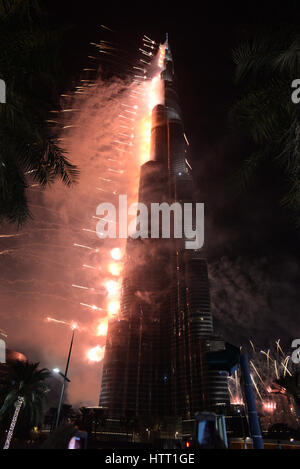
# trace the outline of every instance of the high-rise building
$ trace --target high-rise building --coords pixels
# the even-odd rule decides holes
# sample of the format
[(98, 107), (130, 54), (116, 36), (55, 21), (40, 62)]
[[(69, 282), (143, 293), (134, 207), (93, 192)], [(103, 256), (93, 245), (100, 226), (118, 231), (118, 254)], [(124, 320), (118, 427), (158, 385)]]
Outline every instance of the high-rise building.
[[(202, 249), (194, 250), (186, 249), (186, 238), (176, 239), (171, 233), (170, 239), (149, 238), (128, 239), (121, 302), (121, 314), (119, 320), (110, 322), (108, 331), (101, 386), (100, 405), (109, 409), (111, 417), (120, 417), (129, 414), (146, 422), (150, 420), (159, 422), (165, 419), (192, 422), (196, 411), (214, 410), (219, 406), (229, 403), (226, 373), (209, 369), (205, 352), (222, 350), (226, 347), (222, 340), (214, 336), (212, 315), (210, 309), (210, 298), (207, 263)], [(164, 104), (158, 105), (152, 110), (151, 159), (140, 168), (139, 202), (144, 202), (151, 214), (150, 203), (178, 203), (194, 203), (193, 181), (187, 140), (185, 136), (182, 117), (176, 90), (172, 54), (167, 40), (165, 50), (164, 69), (161, 75), (164, 86)], [(149, 233), (152, 227), (149, 219)]]

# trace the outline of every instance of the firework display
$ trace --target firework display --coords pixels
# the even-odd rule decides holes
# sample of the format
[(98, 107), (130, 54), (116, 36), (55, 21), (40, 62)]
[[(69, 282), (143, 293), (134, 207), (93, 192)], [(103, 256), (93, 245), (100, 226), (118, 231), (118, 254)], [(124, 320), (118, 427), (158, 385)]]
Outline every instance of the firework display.
[[(249, 353), (250, 361), (251, 379), (255, 392), (258, 411), (261, 417), (262, 430), (266, 431), (271, 427), (279, 422), (287, 425), (291, 428), (296, 428), (299, 423), (300, 413), (297, 401), (297, 395), (295, 392), (299, 378), (299, 366), (292, 363), (291, 356), (286, 354), (282, 348), (278, 339), (272, 348), (266, 351), (257, 349), (254, 343), (250, 340), (250, 349)], [(231, 404), (236, 405), (245, 406), (241, 385), (240, 374), (237, 370), (228, 379)], [(290, 384), (294, 382), (294, 390)]]
[[(172, 462), (172, 451), (182, 452), (183, 460), (201, 464), (201, 449), (300, 449), (300, 333), (298, 317), (299, 302), (300, 150), (300, 62), (299, 5), (295, 2), (267, 5), (246, 1), (241, 5), (202, 3), (200, 16), (193, 5), (184, 4), (165, 5), (91, 2), (84, 4), (36, 0), (0, 0), (0, 448), (100, 449), (100, 461), (133, 464)], [(116, 456), (123, 449), (136, 451), (137, 456)]]
[[(113, 130), (108, 150), (103, 151), (96, 145), (94, 158), (98, 158), (101, 171), (97, 176), (96, 190), (98, 204), (103, 200), (114, 201), (120, 192), (127, 193), (131, 203), (136, 200), (138, 187), (139, 166), (150, 158), (150, 140), (151, 112), (153, 107), (161, 101), (160, 71), (163, 63), (164, 47), (159, 45), (144, 35), (135, 64), (131, 68), (122, 89), (117, 83), (115, 93), (107, 99), (112, 102), (114, 107), (114, 113)], [(92, 228), (82, 228), (83, 233), (90, 234), (93, 246), (82, 243), (74, 242), (73, 246), (82, 252), (82, 268), (86, 273), (85, 279), (89, 279), (87, 272), (91, 271), (90, 280), (93, 284), (97, 283), (97, 287), (73, 283), (72, 287), (86, 294), (90, 293), (101, 298), (100, 304), (87, 304), (85, 295), (84, 301), (79, 301), (79, 307), (100, 313), (98, 320), (94, 319), (90, 328), (85, 325), (84, 330), (90, 334), (105, 338), (109, 320), (118, 317), (120, 309), (120, 295), (124, 257), (124, 243), (119, 239), (115, 241), (114, 246), (107, 240), (100, 242), (97, 237), (96, 230)], [(63, 96), (68, 102), (72, 102), (72, 106), (61, 111), (66, 122), (62, 127), (61, 141), (73, 154), (74, 150), (73, 144), (74, 134), (77, 143), (78, 126), (82, 127), (81, 119), (77, 113), (86, 105), (93, 108), (90, 101), (97, 103), (101, 115), (101, 89), (105, 86), (100, 77), (93, 79), (82, 79), (80, 85), (76, 87), (75, 96)], [(114, 44), (107, 41), (101, 40), (98, 44), (92, 43), (99, 54), (105, 54), (114, 57), (121, 52)], [(86, 353), (90, 362), (98, 362), (102, 360), (105, 347), (102, 343), (90, 348)], [(91, 132), (96, 128), (97, 115), (92, 115), (87, 123), (91, 125)], [(91, 214), (91, 220), (95, 227), (100, 217)], [(88, 67), (83, 70), (88, 74), (96, 70)], [(89, 58), (96, 59), (95, 55)], [(91, 264), (91, 258), (95, 264)]]

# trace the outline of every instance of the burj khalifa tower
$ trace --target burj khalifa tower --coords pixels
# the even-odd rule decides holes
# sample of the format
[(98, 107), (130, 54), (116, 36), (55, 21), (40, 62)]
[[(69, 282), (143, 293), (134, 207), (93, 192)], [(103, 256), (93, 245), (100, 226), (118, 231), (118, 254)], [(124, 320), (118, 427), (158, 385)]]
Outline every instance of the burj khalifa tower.
[[(112, 419), (130, 415), (143, 422), (155, 421), (159, 423), (168, 421), (193, 423), (194, 416), (197, 411), (211, 411), (229, 403), (229, 398), (226, 372), (210, 369), (206, 356), (207, 352), (224, 350), (224, 341), (214, 335), (213, 322), (210, 306), (210, 295), (207, 263), (203, 249), (186, 249), (186, 238), (178, 239), (171, 235), (169, 239), (161, 238), (149, 238), (128, 239), (122, 289), (120, 318), (109, 323), (103, 368), (100, 398), (100, 406), (106, 407)], [(185, 136), (182, 115), (176, 88), (172, 53), (167, 39), (165, 47), (164, 65), (161, 75), (164, 88), (164, 103), (154, 107), (152, 114), (151, 139), (151, 159), (141, 167), (139, 186), (139, 201), (150, 207), (150, 203), (195, 203), (192, 172), (189, 160), (189, 146)], [(149, 219), (149, 232), (151, 223)]]

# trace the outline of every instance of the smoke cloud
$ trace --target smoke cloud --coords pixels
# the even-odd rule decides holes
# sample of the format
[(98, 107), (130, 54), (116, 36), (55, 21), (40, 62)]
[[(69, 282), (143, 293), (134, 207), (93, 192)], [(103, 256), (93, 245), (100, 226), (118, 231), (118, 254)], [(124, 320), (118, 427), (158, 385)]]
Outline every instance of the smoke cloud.
[[(110, 249), (120, 246), (120, 240), (100, 240), (96, 234), (96, 208), (100, 202), (116, 202), (119, 193), (127, 194), (129, 201), (135, 199), (138, 188), (140, 141), (131, 149), (117, 142), (128, 142), (128, 137), (120, 135), (120, 115), (130, 116), (123, 111), (129, 102), (139, 104), (141, 114), (145, 105), (141, 99), (134, 99), (129, 96), (133, 89), (138, 90), (140, 85), (117, 79), (106, 82), (99, 79), (86, 95), (79, 92), (64, 103), (65, 108), (61, 144), (66, 150), (71, 160), (81, 170), (78, 185), (68, 188), (58, 182), (45, 190), (35, 187), (30, 190), (30, 205), (33, 217), (18, 233), (10, 226), (2, 226), (2, 233), (14, 236), (1, 239), (1, 285), (0, 289), (1, 307), (1, 326), (8, 335), (8, 347), (25, 353), (30, 361), (40, 361), (41, 366), (51, 368), (58, 367), (64, 371), (72, 331), (67, 324), (46, 321), (47, 316), (66, 323), (77, 322), (80, 328), (76, 331), (69, 371), (70, 384), (67, 391), (69, 401), (74, 405), (98, 405), (100, 387), (101, 363), (89, 362), (86, 352), (91, 348), (105, 345), (105, 337), (97, 336), (97, 326), (106, 315), (107, 293), (102, 284), (111, 277), (107, 268), (110, 259)], [(132, 119), (123, 118), (124, 126), (132, 127)], [(134, 133), (124, 127), (123, 134)]]

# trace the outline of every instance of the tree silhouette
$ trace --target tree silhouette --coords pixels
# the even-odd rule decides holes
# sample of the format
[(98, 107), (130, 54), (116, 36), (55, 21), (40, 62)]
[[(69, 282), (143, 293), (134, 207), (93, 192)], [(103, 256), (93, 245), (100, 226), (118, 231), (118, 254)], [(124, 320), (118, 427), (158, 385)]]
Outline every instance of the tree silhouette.
[(59, 34), (49, 28), (39, 0), (0, 0), (0, 79), (5, 80), (7, 96), (5, 104), (0, 104), (0, 222), (4, 219), (21, 224), (30, 216), (27, 200), (27, 189), (32, 182), (45, 186), (59, 177), (66, 185), (75, 183), (78, 171), (69, 161), (59, 144), (55, 134), (48, 124), (50, 110), (57, 109), (59, 90), (59, 79), (63, 74), (59, 64)]
[[(247, 136), (251, 138), (254, 151), (246, 157), (240, 169), (235, 173), (235, 178), (241, 189), (246, 189), (251, 179), (258, 171), (261, 165), (266, 163), (270, 169), (273, 165), (280, 170), (284, 191), (281, 201), (282, 205), (287, 207), (295, 213), (298, 223), (300, 223), (299, 209), (300, 203), (300, 106), (292, 102), (292, 83), (295, 79), (300, 77), (300, 28), (296, 21), (291, 21), (286, 24), (278, 25), (271, 29), (253, 33), (250, 39), (241, 42), (233, 52), (233, 58), (235, 65), (235, 79), (239, 89), (239, 95), (230, 113), (231, 122), (236, 126)], [(299, 6), (290, 11), (297, 17)]]
[(6, 384), (1, 391), (2, 396), (5, 396), (4, 401), (0, 410), (0, 419), (3, 419), (8, 412), (14, 409), (14, 413), (11, 422), (4, 448), (8, 450), (12, 438), (17, 420), (22, 407), (28, 410), (29, 424), (36, 425), (42, 412), (44, 402), (48, 388), (45, 381), (50, 375), (49, 370), (45, 369), (38, 370), (39, 363), (31, 363), (18, 361), (10, 365), (9, 373), (7, 377)]

